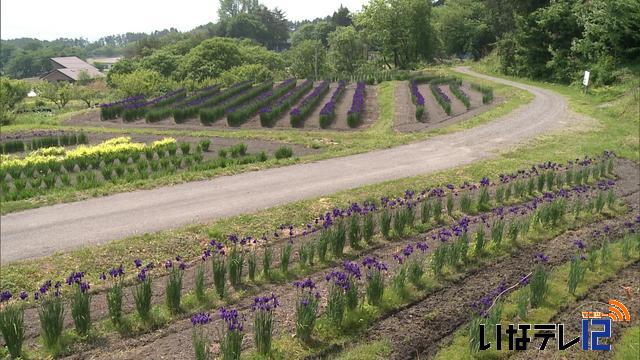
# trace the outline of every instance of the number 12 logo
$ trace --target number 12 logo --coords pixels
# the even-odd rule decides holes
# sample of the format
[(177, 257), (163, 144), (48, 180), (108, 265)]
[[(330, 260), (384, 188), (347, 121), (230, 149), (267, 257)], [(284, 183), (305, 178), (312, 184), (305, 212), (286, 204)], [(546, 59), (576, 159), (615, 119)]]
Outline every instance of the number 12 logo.
[[(611, 318), (601, 318), (599, 319), (582, 319), (582, 337), (581, 341), (582, 345), (582, 350), (586, 351), (590, 350), (609, 351), (611, 350), (611, 344), (603, 344), (599, 343), (599, 339), (607, 338), (611, 338), (611, 330), (612, 322)], [(594, 330), (590, 331), (590, 325), (603, 325), (603, 330)], [(589, 348), (589, 344), (591, 344), (591, 348)]]

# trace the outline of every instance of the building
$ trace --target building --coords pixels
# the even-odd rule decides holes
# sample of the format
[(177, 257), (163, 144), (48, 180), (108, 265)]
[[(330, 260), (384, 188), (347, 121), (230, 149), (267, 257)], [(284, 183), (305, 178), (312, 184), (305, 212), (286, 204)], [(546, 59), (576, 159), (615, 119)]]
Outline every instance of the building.
[(74, 82), (78, 81), (82, 73), (86, 73), (91, 78), (100, 78), (106, 76), (98, 70), (98, 69), (77, 57), (73, 56), (71, 57), (57, 57), (49, 59), (51, 60), (53, 69), (39, 78), (42, 80), (53, 82), (63, 81)]
[(115, 63), (122, 59), (122, 57), (101, 57), (99, 58), (89, 58), (88, 57), (87, 62), (95, 66), (101, 70), (105, 72), (108, 72), (112, 67)]

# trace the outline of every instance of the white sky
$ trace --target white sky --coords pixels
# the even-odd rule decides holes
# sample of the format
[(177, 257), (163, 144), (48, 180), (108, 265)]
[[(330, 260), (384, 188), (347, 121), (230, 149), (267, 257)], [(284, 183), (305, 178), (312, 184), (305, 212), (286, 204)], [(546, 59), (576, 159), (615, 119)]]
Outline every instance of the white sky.
[[(5, 39), (24, 37), (30, 37), (46, 40), (51, 40), (62, 37), (71, 38), (84, 38), (95, 40), (103, 36), (132, 32), (149, 32), (174, 27), (182, 31), (190, 30), (197, 26), (217, 20), (218, 0), (179, 0), (175, 1), (145, 0), (64, 0), (60, 1), (46, 0), (1, 0), (0, 5), (0, 38)], [(288, 19), (293, 20), (311, 19), (332, 14), (342, 4), (353, 12), (359, 10), (368, 0), (262, 0), (261, 2), (270, 8), (277, 7), (285, 11)]]

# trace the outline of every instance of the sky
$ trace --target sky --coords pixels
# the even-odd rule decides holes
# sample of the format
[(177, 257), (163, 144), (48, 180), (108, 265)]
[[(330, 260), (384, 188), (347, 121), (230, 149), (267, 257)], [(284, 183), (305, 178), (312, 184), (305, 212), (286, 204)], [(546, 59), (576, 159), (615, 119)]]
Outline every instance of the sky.
[[(71, 38), (83, 37), (92, 41), (104, 36), (133, 32), (149, 32), (173, 27), (183, 31), (188, 31), (200, 25), (217, 21), (218, 0), (179, 0), (175, 1), (145, 0), (64, 0), (60, 1), (46, 0), (1, 0), (0, 5), (0, 38), (5, 39), (31, 37), (43, 40), (53, 40), (60, 37)], [(311, 19), (332, 14), (341, 4), (353, 12), (361, 9), (366, 0), (261, 0), (263, 4), (271, 8), (277, 7), (284, 10), (288, 19), (293, 20)]]

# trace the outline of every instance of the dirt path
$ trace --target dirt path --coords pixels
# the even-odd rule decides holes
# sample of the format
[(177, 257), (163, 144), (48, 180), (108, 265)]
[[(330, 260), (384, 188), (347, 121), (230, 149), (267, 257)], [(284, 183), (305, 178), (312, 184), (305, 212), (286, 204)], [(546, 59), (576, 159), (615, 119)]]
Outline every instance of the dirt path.
[[(534, 101), (490, 123), (470, 129), (403, 146), (356, 155), (241, 174), (153, 189), (119, 194), (3, 215), (0, 234), (2, 241), (0, 249), (2, 263), (42, 256), (91, 244), (105, 243), (112, 240), (240, 214), (369, 184), (444, 170), (495, 156), (497, 152), (524, 141), (578, 121), (584, 117), (571, 112), (564, 97), (552, 91), (510, 81), (477, 74), (477, 76), (520, 88), (533, 93)], [(364, 127), (371, 121), (378, 107), (366, 105)], [(375, 91), (369, 91), (366, 98), (376, 97)], [(461, 68), (462, 73), (473, 74), (469, 69)]]

